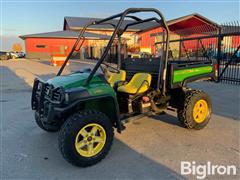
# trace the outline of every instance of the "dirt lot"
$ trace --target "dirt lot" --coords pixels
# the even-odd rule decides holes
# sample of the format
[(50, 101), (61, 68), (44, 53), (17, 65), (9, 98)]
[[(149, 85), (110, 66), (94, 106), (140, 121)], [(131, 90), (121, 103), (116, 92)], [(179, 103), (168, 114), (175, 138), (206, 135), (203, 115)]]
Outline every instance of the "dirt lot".
[[(1, 94), (0, 98), (1, 106), (1, 168), (0, 173), (2, 179), (113, 179), (178, 179), (195, 178), (195, 176), (182, 176), (180, 173), (180, 161), (196, 161), (196, 164), (205, 164), (210, 160), (212, 164), (223, 165), (237, 165), (239, 175), (240, 153), (240, 122), (239, 124), (240, 91), (239, 87), (235, 86), (205, 82), (191, 85), (192, 87), (202, 89), (209, 93), (213, 102), (213, 114), (212, 119), (207, 128), (199, 131), (191, 131), (184, 128), (178, 123), (175, 112), (167, 112), (167, 115), (149, 117), (145, 117), (133, 122), (127, 123), (126, 130), (121, 134), (115, 133), (115, 140), (112, 148), (108, 156), (100, 163), (94, 166), (87, 168), (78, 168), (69, 164), (62, 158), (57, 146), (57, 133), (47, 133), (37, 127), (34, 121), (33, 112), (30, 107), (31, 87), (34, 77), (38, 76), (44, 79), (54, 76), (59, 68), (49, 66), (47, 61), (43, 62), (31, 60), (14, 60), (1, 62), (0, 70), (1, 84)], [(87, 63), (73, 62), (67, 69), (66, 73), (80, 69), (92, 65)], [(238, 179), (240, 176), (208, 176), (207, 179)]]

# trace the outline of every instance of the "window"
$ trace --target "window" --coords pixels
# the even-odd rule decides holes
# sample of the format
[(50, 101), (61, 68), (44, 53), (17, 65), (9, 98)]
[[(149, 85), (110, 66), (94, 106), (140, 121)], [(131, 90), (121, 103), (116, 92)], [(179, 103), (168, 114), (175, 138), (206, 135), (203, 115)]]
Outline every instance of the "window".
[(48, 46), (44, 45), (36, 45), (37, 48), (46, 48)]
[(152, 33), (151, 32), (150, 37), (154, 37), (162, 35), (162, 33), (160, 32), (158, 33)]

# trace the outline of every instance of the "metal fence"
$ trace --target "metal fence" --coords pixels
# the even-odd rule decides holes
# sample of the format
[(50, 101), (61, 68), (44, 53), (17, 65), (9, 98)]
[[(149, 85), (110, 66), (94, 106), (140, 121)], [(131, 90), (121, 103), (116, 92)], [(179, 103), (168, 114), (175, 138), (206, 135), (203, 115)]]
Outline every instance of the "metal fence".
[[(239, 22), (234, 22), (230, 23), (227, 23), (220, 26), (199, 26), (195, 28), (187, 29), (182, 29), (184, 30), (173, 32), (181, 37), (180, 39), (170, 40), (169, 52), (169, 56), (170, 60), (207, 60), (211, 60), (216, 59), (218, 63), (219, 67), (219, 81), (227, 83), (240, 85), (240, 27)], [(166, 42), (157, 42), (156, 46), (161, 45)]]

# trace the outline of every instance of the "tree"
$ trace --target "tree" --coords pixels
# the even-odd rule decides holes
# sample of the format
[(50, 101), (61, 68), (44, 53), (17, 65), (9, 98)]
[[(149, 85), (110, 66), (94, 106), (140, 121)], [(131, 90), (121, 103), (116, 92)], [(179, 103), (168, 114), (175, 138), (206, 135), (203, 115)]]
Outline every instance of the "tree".
[(15, 52), (21, 52), (22, 50), (22, 45), (19, 43), (14, 43), (12, 47), (12, 50)]

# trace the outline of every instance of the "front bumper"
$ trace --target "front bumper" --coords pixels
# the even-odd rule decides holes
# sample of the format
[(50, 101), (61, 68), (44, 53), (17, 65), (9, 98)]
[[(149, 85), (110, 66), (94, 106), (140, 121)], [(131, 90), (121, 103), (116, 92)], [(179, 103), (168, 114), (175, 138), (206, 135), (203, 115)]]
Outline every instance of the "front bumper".
[(53, 86), (37, 78), (34, 81), (32, 93), (31, 104), (32, 109), (35, 110), (41, 120), (45, 123), (53, 123), (59, 114), (58, 112), (53, 109), (57, 108), (61, 108), (63, 106), (64, 98), (64, 89), (61, 87), (54, 88)]

